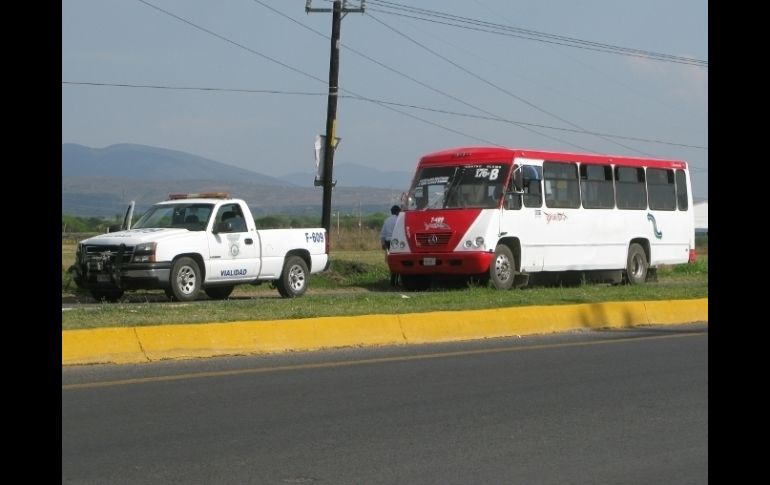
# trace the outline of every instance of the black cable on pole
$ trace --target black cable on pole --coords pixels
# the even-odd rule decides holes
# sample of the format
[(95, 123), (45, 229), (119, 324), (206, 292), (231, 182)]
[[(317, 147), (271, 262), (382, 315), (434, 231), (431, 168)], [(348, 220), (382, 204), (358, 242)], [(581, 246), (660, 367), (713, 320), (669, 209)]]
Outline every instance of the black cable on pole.
[[(542, 42), (554, 43), (565, 46), (638, 57), (644, 57), (649, 59), (708, 67), (708, 61), (646, 50), (619, 46), (610, 44), (591, 41), (565, 36), (489, 22), (427, 9), (420, 8), (382, 0), (372, 0), (370, 3), (389, 10), (384, 10), (370, 7), (369, 11), (373, 11), (463, 28), (471, 28), (460, 24), (466, 24), (478, 27), (470, 30), (479, 30), (490, 33), (496, 33), (504, 35), (507, 31), (512, 36)], [(430, 17), (437, 18), (456, 23), (450, 23), (431, 20)], [(400, 11), (415, 14), (411, 15), (396, 13)], [(420, 15), (420, 18), (413, 15)]]

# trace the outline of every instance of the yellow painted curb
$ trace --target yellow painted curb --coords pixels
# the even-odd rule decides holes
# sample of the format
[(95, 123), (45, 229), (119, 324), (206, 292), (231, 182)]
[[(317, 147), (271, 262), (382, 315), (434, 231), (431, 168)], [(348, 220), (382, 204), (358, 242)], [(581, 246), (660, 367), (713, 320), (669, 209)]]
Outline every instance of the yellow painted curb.
[(295, 350), (308, 350), (331, 347), (362, 345), (382, 345), (403, 343), (403, 337), (395, 315), (365, 315), (354, 317), (325, 317), (308, 319), (198, 324), (167, 325), (135, 328), (144, 350), (149, 360), (254, 353), (271, 353)]
[(636, 302), (618, 302), (549, 306), (534, 306), (451, 312), (438, 312), (392, 315), (369, 315), (288, 320), (254, 321), (202, 324), (188, 324), (62, 331), (62, 365), (105, 363), (137, 363), (158, 360), (308, 350), (337, 347), (442, 342), (555, 332), (587, 328), (614, 328), (650, 324), (669, 324), (708, 321), (708, 298), (703, 299)]
[(148, 360), (142, 351), (134, 327), (126, 328), (103, 328), (83, 330), (72, 330), (62, 331), (62, 364), (77, 363), (133, 363), (144, 362)]

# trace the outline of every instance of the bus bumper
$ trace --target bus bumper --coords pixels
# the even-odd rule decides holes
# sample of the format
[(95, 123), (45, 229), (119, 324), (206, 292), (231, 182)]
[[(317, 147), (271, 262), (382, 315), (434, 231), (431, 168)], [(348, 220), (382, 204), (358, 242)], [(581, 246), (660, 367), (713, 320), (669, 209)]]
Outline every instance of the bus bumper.
[(387, 260), (389, 268), (392, 273), (411, 275), (474, 275), (487, 272), (494, 257), (494, 252), (463, 252), (459, 253), (388, 253)]

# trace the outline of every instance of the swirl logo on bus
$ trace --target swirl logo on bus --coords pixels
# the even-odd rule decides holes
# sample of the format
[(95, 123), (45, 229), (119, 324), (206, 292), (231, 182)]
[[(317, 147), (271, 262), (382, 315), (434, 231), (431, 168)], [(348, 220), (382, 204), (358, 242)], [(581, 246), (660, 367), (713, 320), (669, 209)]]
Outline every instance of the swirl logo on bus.
[(543, 210), (543, 214), (545, 214), (547, 221), (548, 224), (553, 221), (554, 222), (566, 221), (568, 216), (564, 213), (548, 213), (544, 211)]
[(437, 217), (431, 217), (431, 221), (424, 224), (426, 230), (433, 229), (451, 229), (449, 225), (444, 222), (444, 217), (441, 216)]
[(649, 213), (647, 215), (647, 219), (651, 222), (653, 226), (653, 230), (654, 234), (657, 239), (662, 239), (663, 234), (661, 233), (663, 232), (658, 230), (656, 220), (653, 214)]

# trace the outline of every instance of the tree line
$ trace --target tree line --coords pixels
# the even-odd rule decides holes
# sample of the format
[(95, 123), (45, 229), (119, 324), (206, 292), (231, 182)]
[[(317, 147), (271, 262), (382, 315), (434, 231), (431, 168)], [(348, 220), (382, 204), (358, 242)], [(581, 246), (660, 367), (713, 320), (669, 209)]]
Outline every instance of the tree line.
[[(102, 233), (107, 232), (109, 226), (122, 223), (123, 215), (117, 214), (112, 218), (94, 217), (85, 217), (62, 214), (62, 233)], [(331, 223), (332, 229), (349, 230), (379, 230), (387, 216), (383, 211), (369, 214), (346, 214), (332, 213)], [(254, 219), (257, 229), (266, 229), (312, 227), (321, 227), (321, 216), (275, 214), (258, 217)], [(140, 215), (134, 217), (133, 222), (137, 221)]]

